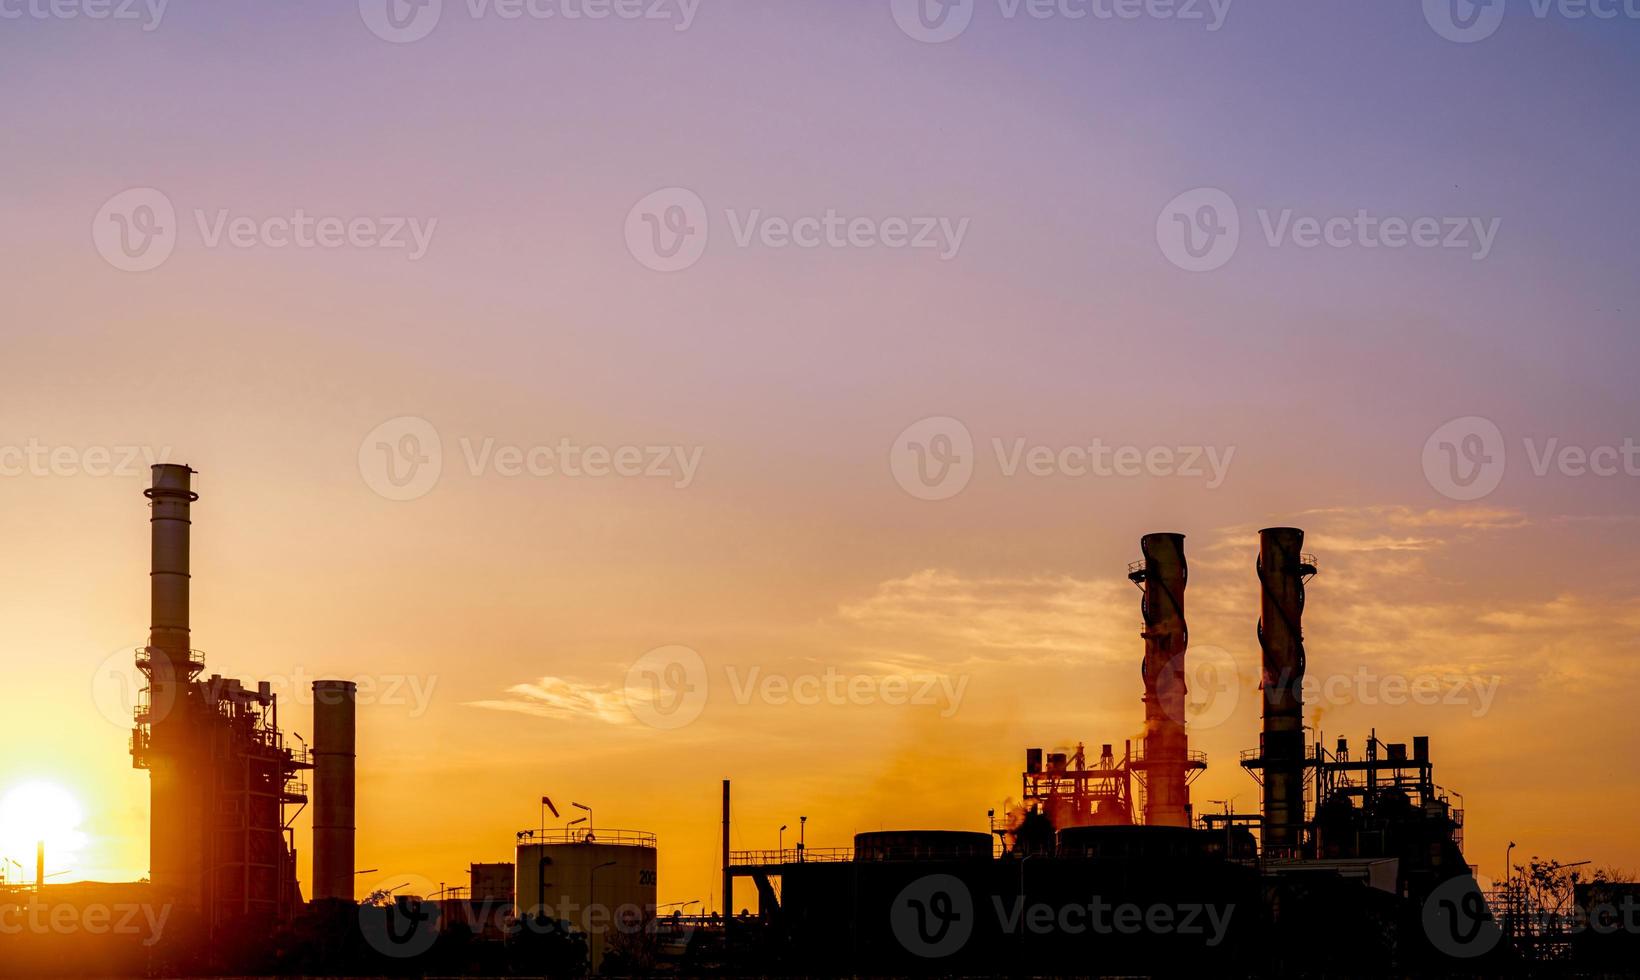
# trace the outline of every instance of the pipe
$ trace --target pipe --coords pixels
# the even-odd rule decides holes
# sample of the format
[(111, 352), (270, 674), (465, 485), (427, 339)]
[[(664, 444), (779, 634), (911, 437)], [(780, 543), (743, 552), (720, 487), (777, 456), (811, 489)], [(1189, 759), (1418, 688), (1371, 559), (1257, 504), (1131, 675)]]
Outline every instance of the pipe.
[(1143, 665), (1146, 716), (1144, 754), (1147, 775), (1145, 824), (1159, 826), (1188, 827), (1191, 819), (1186, 771), (1188, 744), (1185, 717), (1187, 687), (1185, 673), (1188, 630), (1184, 613), (1184, 597), (1188, 575), (1182, 533), (1156, 533), (1142, 537), (1141, 547), (1145, 560), (1141, 609), (1144, 620), (1145, 655)]
[(160, 464), (152, 466), (152, 487), (143, 493), (151, 502), (151, 609), (150, 654), (157, 670), (166, 669), (164, 681), (191, 679), (189, 606), (191, 505), (199, 496), (191, 490), (192, 468), (179, 464)]
[(1262, 597), (1258, 636), (1262, 652), (1263, 729), (1261, 750), (1264, 776), (1263, 842), (1267, 852), (1289, 857), (1302, 845), (1304, 744), (1302, 721), (1303, 699), (1301, 687), (1306, 666), (1302, 627), (1306, 577), (1314, 572), (1302, 555), (1304, 532), (1298, 528), (1280, 527), (1260, 531), (1261, 547), (1257, 565)]
[(199, 733), (192, 681), (202, 665), (192, 661), (189, 616), (191, 505), (199, 499), (191, 486), (192, 468), (181, 464), (159, 464), (152, 466), (152, 485), (144, 493), (150, 502), (151, 548), (150, 584), (151, 620), (149, 644), (139, 660), (148, 682), (150, 732), (145, 762), (150, 774), (150, 877), (154, 885), (187, 909), (202, 910), (206, 897), (206, 852), (210, 845), (208, 809), (210, 743)]
[(314, 900), (354, 901), (355, 874), (356, 683), (338, 680), (314, 681), (314, 737), (312, 749), (314, 773), (313, 816), (312, 820)]
[(725, 955), (729, 952), (727, 943), (731, 922), (733, 918), (733, 876), (731, 871), (730, 848), (730, 815), (731, 781), (725, 778), (722, 782), (722, 843)]

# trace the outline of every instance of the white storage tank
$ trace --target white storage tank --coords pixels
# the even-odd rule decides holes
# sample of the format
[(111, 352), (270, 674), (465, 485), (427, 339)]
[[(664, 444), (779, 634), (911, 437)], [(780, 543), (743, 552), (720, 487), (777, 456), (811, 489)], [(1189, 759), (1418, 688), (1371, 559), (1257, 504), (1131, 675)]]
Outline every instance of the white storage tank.
[(517, 848), (515, 900), (521, 928), (529, 928), (540, 916), (563, 921), (587, 937), (590, 968), (600, 970), (606, 955), (613, 951), (641, 948), (653, 931), (657, 898), (657, 848), (655, 835), (646, 832), (602, 829), (590, 832), (533, 831), (520, 838)]

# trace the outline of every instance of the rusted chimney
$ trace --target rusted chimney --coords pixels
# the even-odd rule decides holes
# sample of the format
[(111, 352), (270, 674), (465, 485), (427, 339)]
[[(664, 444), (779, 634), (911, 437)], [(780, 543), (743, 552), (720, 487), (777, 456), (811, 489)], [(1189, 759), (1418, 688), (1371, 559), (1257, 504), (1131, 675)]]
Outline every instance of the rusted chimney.
[(354, 901), (355, 865), (355, 800), (356, 684), (350, 681), (324, 680), (314, 681), (313, 802), (313, 899)]
[(1306, 581), (1315, 574), (1314, 561), (1303, 554), (1304, 531), (1296, 528), (1280, 527), (1262, 530), (1257, 570), (1262, 594), (1258, 636), (1262, 651), (1263, 728), (1261, 750), (1264, 790), (1263, 845), (1270, 856), (1292, 856), (1302, 844), (1304, 751), (1302, 682), (1306, 666), (1302, 626)]
[(1184, 613), (1184, 595), (1188, 576), (1183, 533), (1156, 533), (1142, 537), (1143, 565), (1131, 574), (1143, 589), (1142, 609), (1145, 647), (1143, 667), (1146, 724), (1143, 751), (1146, 795), (1145, 820), (1147, 825), (1185, 827), (1191, 824), (1187, 774), (1188, 742), (1185, 720), (1186, 693), (1185, 658), (1188, 645), (1188, 631)]

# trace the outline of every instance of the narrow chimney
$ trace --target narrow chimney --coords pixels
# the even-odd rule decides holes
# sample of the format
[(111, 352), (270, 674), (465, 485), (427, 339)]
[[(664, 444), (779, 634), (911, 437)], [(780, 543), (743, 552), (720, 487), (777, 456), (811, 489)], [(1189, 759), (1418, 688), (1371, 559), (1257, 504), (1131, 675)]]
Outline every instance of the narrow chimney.
[(1146, 779), (1145, 824), (1156, 826), (1188, 827), (1191, 822), (1187, 781), (1188, 738), (1185, 721), (1186, 690), (1185, 657), (1188, 646), (1188, 631), (1184, 613), (1184, 596), (1188, 573), (1182, 534), (1162, 533), (1143, 536), (1141, 546), (1145, 560), (1142, 579), (1145, 652), (1143, 667), (1146, 718), (1144, 748)]
[(349, 681), (323, 680), (314, 682), (313, 801), (313, 896), (315, 900), (335, 899), (350, 902), (354, 900), (355, 866), (355, 795), (356, 685)]
[(163, 665), (166, 680), (191, 678), (189, 613), (191, 505), (199, 496), (191, 490), (192, 468), (179, 464), (160, 464), (152, 467), (152, 487), (144, 492), (150, 502), (151, 546), (150, 596), (151, 606), (150, 653), (157, 677)]
[(194, 723), (194, 699), (190, 696), (191, 682), (200, 667), (191, 657), (189, 615), (191, 504), (199, 498), (191, 489), (192, 468), (177, 463), (152, 466), (152, 486), (143, 492), (150, 502), (151, 546), (150, 592), (151, 628), (148, 647), (139, 654), (138, 664), (148, 681), (146, 715), (147, 733), (138, 732), (146, 741), (142, 763), (150, 772), (150, 873), (153, 884), (187, 909), (200, 909), (205, 901), (206, 852), (209, 846), (206, 757), (210, 750)]
[(1304, 749), (1302, 721), (1303, 700), (1301, 686), (1306, 666), (1302, 626), (1306, 582), (1316, 569), (1302, 553), (1304, 531), (1294, 528), (1272, 528), (1261, 531), (1261, 547), (1257, 567), (1262, 596), (1258, 636), (1262, 651), (1263, 730), (1261, 750), (1264, 784), (1263, 843), (1267, 854), (1278, 857), (1293, 856), (1302, 845)]

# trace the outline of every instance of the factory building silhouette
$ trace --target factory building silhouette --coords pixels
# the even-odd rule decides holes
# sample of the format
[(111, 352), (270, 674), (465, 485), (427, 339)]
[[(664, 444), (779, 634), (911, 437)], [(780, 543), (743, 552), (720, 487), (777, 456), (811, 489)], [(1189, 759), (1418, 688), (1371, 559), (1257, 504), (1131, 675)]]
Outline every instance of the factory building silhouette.
[[(513, 862), (473, 863), (469, 885), (418, 896), (390, 883), (361, 898), (355, 832), (389, 816), (356, 813), (356, 745), (357, 688), (345, 679), (314, 682), (310, 746), (287, 737), (271, 685), (209, 676), (189, 634), (193, 469), (155, 465), (151, 488), (150, 638), (134, 659), (147, 684), (135, 710), (130, 759), (151, 778), (150, 877), (145, 883), (9, 886), (7, 900), (49, 909), (136, 905), (164, 927), (94, 936), (27, 932), (1, 939), (0, 974), (178, 975), (235, 972), (348, 975), (816, 974), (1508, 972), (1535, 966), (1494, 917), (1462, 852), (1464, 811), (1436, 782), (1428, 738), (1386, 743), (1372, 731), (1360, 743), (1307, 741), (1303, 720), (1306, 586), (1319, 570), (1296, 527), (1260, 531), (1256, 560), (1264, 717), (1257, 744), (1237, 760), (1261, 789), (1257, 812), (1198, 813), (1190, 786), (1210, 761), (1190, 746), (1185, 535), (1146, 534), (1127, 577), (1140, 589), (1143, 737), (1097, 751), (1025, 749), (1019, 805), (984, 829), (910, 829), (858, 834), (850, 847), (809, 847), (805, 835), (775, 851), (731, 851), (732, 783), (722, 781), (720, 909), (658, 906), (657, 836), (594, 825), (590, 808), (559, 831), (546, 829), (546, 797), (540, 826), (479, 848), (511, 848)], [(313, 876), (306, 891), (297, 876), (296, 813), (311, 807)], [(1618, 962), (1635, 949), (1632, 933), (1603, 946), (1566, 948), (1590, 962)]]

